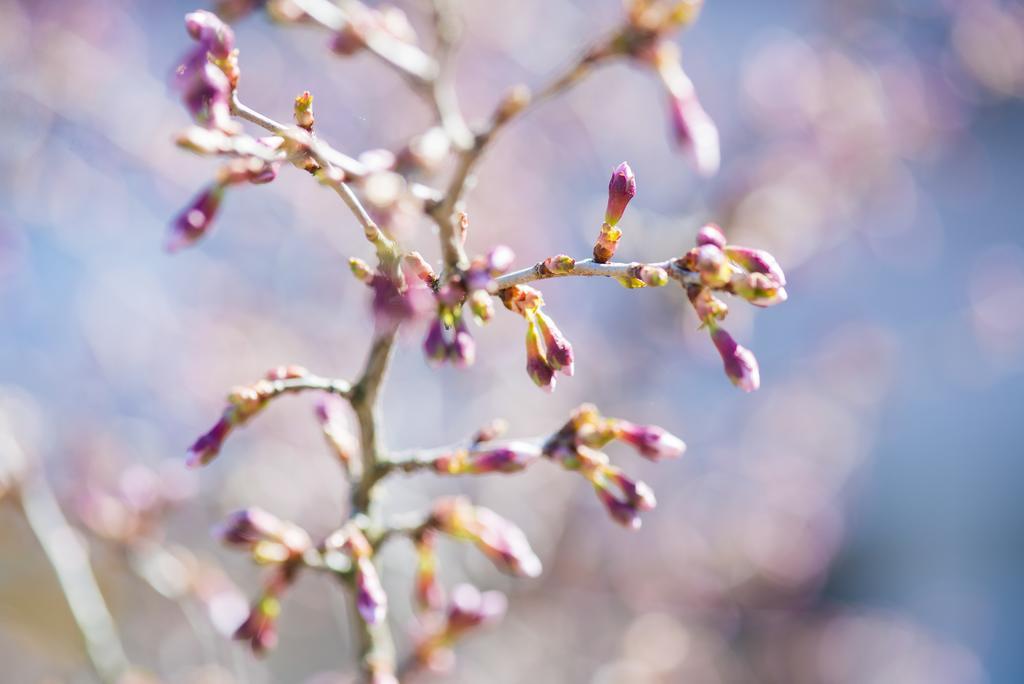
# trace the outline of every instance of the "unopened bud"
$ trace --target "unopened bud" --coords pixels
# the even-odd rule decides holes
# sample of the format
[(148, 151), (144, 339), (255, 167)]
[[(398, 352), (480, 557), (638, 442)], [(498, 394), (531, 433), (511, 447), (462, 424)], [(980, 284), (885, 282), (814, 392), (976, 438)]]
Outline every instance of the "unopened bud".
[(362, 283), (369, 285), (373, 282), (374, 276), (374, 272), (370, 266), (363, 260), (352, 256), (349, 260), (350, 269), (354, 277)]
[(414, 251), (406, 254), (403, 260), (404, 264), (411, 275), (417, 278), (427, 285), (433, 287), (437, 280), (437, 274), (429, 263), (420, 253)]
[(732, 383), (747, 393), (758, 389), (760, 380), (758, 363), (752, 352), (738, 344), (726, 330), (716, 326), (710, 327), (712, 341), (722, 357), (725, 373)]
[(216, 183), (209, 186), (193, 199), (189, 206), (180, 213), (171, 224), (171, 235), (165, 247), (170, 251), (174, 251), (193, 244), (203, 237), (210, 229), (222, 202), (225, 190), (223, 185)]
[(536, 317), (537, 323), (544, 340), (547, 362), (554, 370), (558, 370), (567, 376), (572, 376), (574, 372), (574, 352), (571, 345), (555, 324), (553, 320), (542, 312), (537, 312)]
[(541, 333), (536, 322), (532, 319), (528, 325), (526, 338), (527, 363), (526, 368), (528, 374), (535, 384), (548, 392), (554, 392), (556, 381), (554, 375), (554, 370), (548, 362), (541, 344)]
[(615, 422), (615, 429), (617, 438), (631, 445), (643, 456), (654, 461), (677, 458), (684, 453), (686, 446), (682, 440), (660, 427), (652, 425), (639, 425), (620, 420)]
[(613, 172), (608, 188), (608, 198), (605, 217), (605, 222), (614, 227), (621, 218), (629, 202), (636, 194), (636, 181), (631, 167), (626, 162), (622, 162)]
[(612, 259), (614, 255), (622, 235), (622, 231), (605, 222), (601, 227), (598, 239), (593, 250), (593, 256), (595, 261), (599, 263), (606, 263)]
[(315, 120), (312, 107), (313, 98), (309, 91), (305, 91), (294, 99), (294, 119), (297, 125), (308, 131), (312, 131)]
[(542, 263), (544, 269), (548, 274), (561, 275), (571, 273), (575, 267), (575, 258), (562, 254), (546, 258)]
[(721, 249), (725, 249), (727, 242), (725, 237), (720, 228), (713, 223), (709, 223), (700, 228), (696, 237), (696, 244), (699, 246), (708, 245), (712, 245)]
[(482, 324), (491, 320), (494, 315), (494, 306), (492, 298), (490, 294), (484, 290), (474, 290), (469, 296), (468, 301), (470, 308), (478, 323)]

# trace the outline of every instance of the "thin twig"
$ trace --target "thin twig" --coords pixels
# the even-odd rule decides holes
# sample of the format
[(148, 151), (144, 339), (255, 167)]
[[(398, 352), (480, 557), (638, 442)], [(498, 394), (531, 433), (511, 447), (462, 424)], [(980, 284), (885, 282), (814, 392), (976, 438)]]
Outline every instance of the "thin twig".
[[(412, 85), (419, 90), (428, 92), (432, 82), (436, 77), (437, 65), (432, 58), (417, 47), (380, 30), (372, 30), (359, 35), (367, 50), (395, 70)], [(369, 11), (363, 4), (354, 0), (339, 0), (340, 6), (326, 0), (291, 0), (294, 4), (316, 22), (333, 32), (337, 33), (349, 27), (354, 16)]]
[(623, 277), (634, 277), (638, 267), (642, 266), (659, 267), (665, 269), (670, 277), (685, 285), (700, 284), (699, 274), (682, 268), (672, 260), (647, 264), (614, 262), (599, 263), (590, 258), (576, 261), (572, 269), (566, 272), (552, 272), (545, 268), (543, 262), (539, 262), (533, 266), (503, 275), (495, 279), (499, 291), (518, 285), (540, 280), (573, 276), (595, 276), (616, 278)]
[(89, 563), (87, 551), (79, 536), (69, 525), (41, 468), (38, 465), (27, 474), (19, 489), (19, 500), (27, 521), (55, 572), (62, 591), (84, 641), (88, 658), (102, 681), (114, 684), (131, 668), (113, 620)]

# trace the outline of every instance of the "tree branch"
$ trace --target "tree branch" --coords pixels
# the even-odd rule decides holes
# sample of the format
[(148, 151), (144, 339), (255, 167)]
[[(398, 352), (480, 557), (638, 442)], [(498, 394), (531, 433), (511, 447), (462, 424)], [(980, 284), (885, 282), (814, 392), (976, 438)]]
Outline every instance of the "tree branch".
[(56, 574), (59, 584), (83, 639), (88, 657), (101, 680), (113, 684), (120, 681), (130, 667), (111, 615), (90, 566), (87, 551), (77, 532), (72, 529), (64, 516), (39, 464), (35, 465), (26, 475), (19, 489), (19, 500), (26, 519)]
[(642, 266), (659, 267), (665, 269), (670, 277), (684, 285), (700, 284), (699, 274), (682, 268), (672, 260), (647, 264), (614, 262), (604, 263), (595, 262), (592, 258), (576, 261), (572, 269), (566, 272), (552, 272), (546, 268), (543, 262), (539, 262), (533, 266), (503, 275), (495, 279), (499, 291), (518, 285), (540, 280), (572, 276), (596, 276), (616, 278), (621, 277), (633, 277), (637, 268)]

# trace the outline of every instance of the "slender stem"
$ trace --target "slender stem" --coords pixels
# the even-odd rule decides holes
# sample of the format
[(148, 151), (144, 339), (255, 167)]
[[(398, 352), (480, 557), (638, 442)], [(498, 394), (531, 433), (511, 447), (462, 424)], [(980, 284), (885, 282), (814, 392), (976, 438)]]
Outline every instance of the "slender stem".
[[(407, 43), (381, 30), (372, 30), (358, 35), (368, 51), (394, 69), (415, 87), (422, 90), (429, 88), (437, 73), (437, 65), (431, 57), (414, 45)], [(337, 5), (327, 0), (291, 0), (297, 6), (316, 22), (335, 33), (342, 31), (351, 25), (353, 16), (369, 12), (366, 6), (355, 0), (339, 0)]]
[(570, 271), (554, 273), (546, 269), (542, 261), (533, 266), (501, 276), (495, 279), (499, 291), (514, 286), (540, 280), (572, 276), (632, 277), (638, 267), (645, 265), (664, 268), (670, 277), (685, 285), (699, 284), (700, 278), (697, 273), (682, 268), (672, 260), (647, 264), (614, 262), (599, 263), (591, 259), (584, 259), (575, 262), (574, 266)]
[(457, 150), (466, 150), (474, 144), (474, 135), (463, 117), (454, 85), (453, 71), (454, 67), (454, 54), (462, 33), (462, 21), (458, 13), (455, 0), (432, 0), (432, 13), (437, 41), (436, 59), (438, 66), (437, 76), (432, 85), (432, 101), (441, 126)]
[(112, 617), (103, 597), (89, 563), (87, 551), (79, 536), (69, 525), (41, 468), (37, 466), (26, 477), (20, 488), (20, 503), (27, 521), (55, 572), (62, 591), (85, 643), (87, 655), (101, 680), (112, 684), (119, 681), (130, 667)]

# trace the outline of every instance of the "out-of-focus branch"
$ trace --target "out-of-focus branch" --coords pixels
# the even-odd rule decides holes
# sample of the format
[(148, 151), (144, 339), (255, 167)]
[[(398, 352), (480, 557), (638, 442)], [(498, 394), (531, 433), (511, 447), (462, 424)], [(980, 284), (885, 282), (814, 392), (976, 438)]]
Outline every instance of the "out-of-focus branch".
[(495, 135), (510, 121), (544, 100), (568, 90), (590, 72), (596, 64), (616, 54), (612, 47), (618, 34), (614, 35), (587, 50), (567, 68), (542, 87), (532, 96), (525, 90), (515, 90), (500, 103), (487, 126), (473, 135), (472, 144), (461, 151), (453, 175), (441, 200), (429, 206), (428, 211), (439, 227), (439, 235), (446, 265), (450, 269), (463, 269), (469, 264), (456, 223), (456, 210), (469, 185), (474, 170)]
[(19, 488), (19, 500), (26, 519), (55, 572), (62, 591), (84, 641), (87, 654), (99, 677), (104, 681), (112, 684), (119, 681), (130, 667), (111, 615), (90, 566), (87, 551), (78, 535), (68, 523), (39, 464), (27, 473)]
[(538, 262), (534, 266), (506, 274), (495, 279), (499, 291), (518, 285), (540, 280), (572, 276), (596, 276), (616, 278), (627, 277), (634, 277), (638, 268), (645, 266), (665, 269), (669, 276), (684, 285), (700, 284), (700, 274), (682, 268), (672, 260), (647, 264), (614, 262), (606, 263), (599, 263), (591, 259), (578, 260), (570, 270), (555, 272), (548, 270), (543, 262)]
[[(339, 151), (319, 138), (315, 138), (315, 151), (320, 158), (343, 173), (345, 182), (357, 182), (364, 179), (368, 172), (365, 166), (357, 160)], [(231, 97), (231, 112), (240, 118), (255, 124), (276, 135), (282, 135), (295, 129), (295, 127), (281, 123), (247, 106), (239, 99), (237, 91), (233, 91)], [(420, 183), (410, 183), (409, 188), (413, 195), (422, 200), (439, 201), (441, 195), (440, 191)]]
[[(432, 58), (414, 45), (407, 43), (379, 30), (371, 30), (361, 36), (363, 43), (368, 51), (394, 69), (418, 89), (428, 92), (437, 75), (438, 66)], [(338, 0), (338, 4), (325, 0), (292, 0), (292, 2), (316, 22), (335, 33), (345, 30), (350, 24), (354, 16), (366, 12), (366, 7), (356, 0)]]
[(456, 0), (432, 0), (432, 14), (437, 42), (436, 58), (438, 66), (437, 76), (432, 85), (432, 101), (441, 126), (457, 150), (466, 150), (474, 144), (474, 136), (464, 118), (459, 105), (453, 78), (454, 54), (462, 33), (463, 25), (459, 15)]

